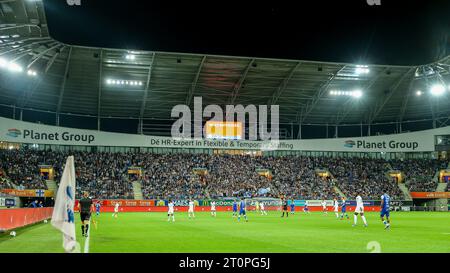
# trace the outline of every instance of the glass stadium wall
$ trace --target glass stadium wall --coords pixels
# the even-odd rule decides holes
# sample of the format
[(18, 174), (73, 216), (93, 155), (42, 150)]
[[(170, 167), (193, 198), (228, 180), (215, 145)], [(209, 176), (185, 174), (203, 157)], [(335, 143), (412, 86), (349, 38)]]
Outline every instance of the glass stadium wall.
[[(2, 117), (24, 121), (49, 125), (83, 129), (98, 130), (108, 132), (113, 132), (137, 134), (142, 133), (147, 135), (162, 136), (169, 136), (170, 132), (171, 126), (175, 120), (167, 119), (154, 120), (146, 119), (141, 120), (137, 118), (127, 117), (101, 117), (99, 123), (97, 117), (93, 115), (85, 115), (66, 113), (57, 114), (56, 112), (25, 108), (21, 108), (9, 105), (0, 104), (0, 117)], [(306, 124), (300, 125), (292, 123), (280, 123), (280, 139), (284, 140), (291, 139), (314, 139), (344, 137), (359, 137), (392, 134), (418, 131), (442, 127), (450, 125), (450, 119), (446, 117), (434, 119), (428, 118), (398, 122), (384, 122), (369, 124), (341, 124), (337, 125), (331, 124)]]

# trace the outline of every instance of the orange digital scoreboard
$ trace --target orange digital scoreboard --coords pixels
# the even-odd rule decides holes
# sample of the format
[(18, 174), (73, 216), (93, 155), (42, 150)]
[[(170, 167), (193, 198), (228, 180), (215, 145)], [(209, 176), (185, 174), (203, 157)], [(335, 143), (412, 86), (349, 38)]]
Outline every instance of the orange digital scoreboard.
[(212, 121), (208, 121), (205, 125), (206, 138), (211, 139), (219, 139), (238, 140), (242, 140), (243, 136), (242, 122), (228, 122)]

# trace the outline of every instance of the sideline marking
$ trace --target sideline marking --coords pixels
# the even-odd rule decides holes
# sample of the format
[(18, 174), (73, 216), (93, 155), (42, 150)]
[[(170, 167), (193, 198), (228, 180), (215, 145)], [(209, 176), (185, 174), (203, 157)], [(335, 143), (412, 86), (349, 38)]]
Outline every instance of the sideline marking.
[(89, 219), (89, 224), (88, 222), (89, 228), (87, 232), (88, 237), (85, 239), (84, 252), (85, 253), (89, 253), (89, 246), (90, 232), (91, 226), (90, 228), (91, 219)]

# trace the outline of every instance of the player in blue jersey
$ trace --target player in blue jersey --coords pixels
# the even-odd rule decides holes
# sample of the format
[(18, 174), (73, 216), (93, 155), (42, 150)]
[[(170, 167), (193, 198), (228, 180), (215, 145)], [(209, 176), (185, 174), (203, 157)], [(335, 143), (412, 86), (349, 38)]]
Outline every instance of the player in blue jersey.
[[(381, 209), (380, 216), (381, 220), (385, 226), (385, 229), (389, 229), (390, 227), (390, 218), (389, 220), (390, 214), (390, 196), (385, 192), (387, 191), (382, 191), (384, 192), (382, 196), (381, 197)], [(386, 220), (384, 220), (384, 218), (386, 215)]]
[(234, 200), (232, 206), (232, 213), (233, 211), (232, 217), (236, 217), (238, 215), (237, 211), (238, 209), (238, 205), (236, 201), (237, 200)]
[(238, 221), (240, 221), (241, 214), (242, 216), (243, 214), (246, 221), (247, 223), (248, 221), (246, 213), (246, 207), (245, 200), (243, 199), (241, 199), (239, 207), (240, 207), (238, 218)]
[(340, 219), (342, 220), (344, 216), (345, 215), (348, 220), (349, 218), (349, 217), (346, 211), (346, 201), (344, 197), (342, 197), (341, 210), (341, 217)]
[(100, 212), (100, 208), (101, 206), (99, 201), (97, 201), (95, 205), (96, 213), (97, 216), (99, 216)]
[(290, 205), (290, 213), (293, 214), (295, 213), (295, 204), (293, 199), (292, 198)]

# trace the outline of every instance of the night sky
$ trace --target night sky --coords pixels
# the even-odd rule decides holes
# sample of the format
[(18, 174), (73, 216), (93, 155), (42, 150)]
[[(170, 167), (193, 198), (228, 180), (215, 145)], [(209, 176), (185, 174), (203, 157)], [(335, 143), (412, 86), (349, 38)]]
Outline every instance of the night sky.
[(261, 1), (244, 0), (212, 1), (193, 1), (109, 0), (81, 0), (81, 6), (68, 6), (65, 0), (44, 0), (51, 37), (66, 43), (90, 46), (191, 53), (311, 60), (322, 61), (382, 64), (417, 65), (431, 62), (450, 54), (450, 0), (381, 0), (381, 6), (369, 6), (367, 0)]

